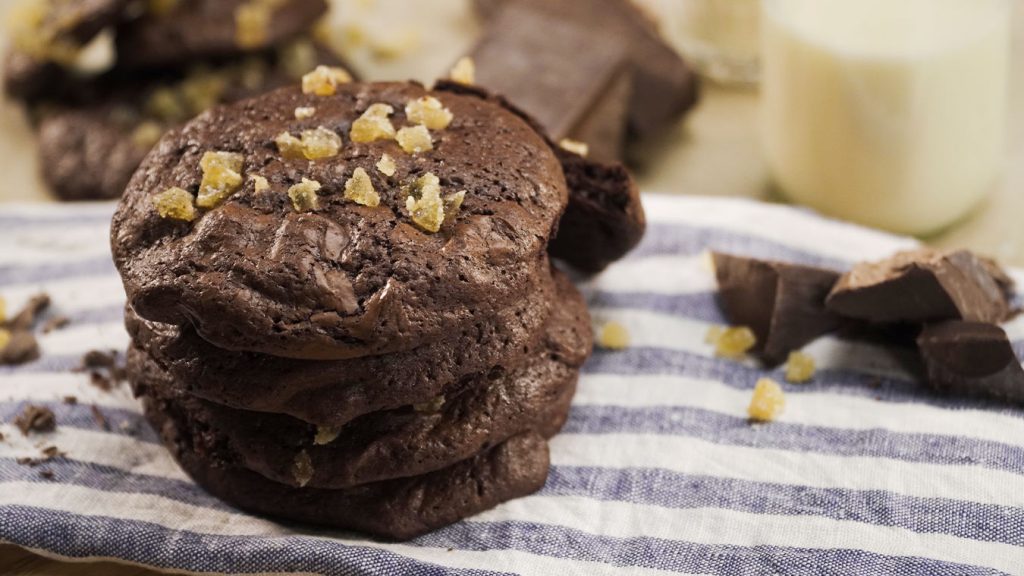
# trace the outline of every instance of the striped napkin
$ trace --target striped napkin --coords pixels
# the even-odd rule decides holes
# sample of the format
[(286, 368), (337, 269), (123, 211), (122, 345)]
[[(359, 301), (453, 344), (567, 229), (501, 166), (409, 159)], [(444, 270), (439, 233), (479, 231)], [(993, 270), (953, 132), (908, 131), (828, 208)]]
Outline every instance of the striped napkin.
[[(811, 384), (785, 386), (788, 405), (779, 422), (752, 426), (744, 415), (756, 379), (767, 374), (754, 364), (716, 359), (704, 339), (708, 326), (724, 322), (714, 298), (714, 281), (703, 252), (708, 249), (836, 267), (891, 254), (913, 242), (820, 218), (806, 211), (745, 201), (648, 195), (645, 199), (651, 224), (645, 243), (626, 260), (584, 284), (596, 325), (613, 319), (628, 327), (633, 344), (625, 351), (597, 351), (585, 367), (571, 418), (553, 443), (551, 475), (543, 491), (404, 544), (382, 543), (350, 534), (275, 523), (237, 511), (199, 490), (175, 465), (140, 416), (140, 408), (124, 387), (107, 392), (90, 385), (88, 375), (70, 371), (88, 349), (124, 348), (128, 341), (121, 322), (123, 293), (108, 255), (107, 230), (112, 204), (0, 209), (0, 292), (13, 308), (41, 289), (53, 296), (54, 312), (69, 315), (71, 325), (42, 337), (43, 358), (26, 366), (0, 371), (0, 540), (60, 558), (104, 558), (171, 570), (219, 573), (440, 575), (444, 574), (605, 575), (674, 573), (736, 575), (758, 574), (953, 575), (1024, 574), (1024, 411), (976, 401), (965, 402), (932, 396), (914, 383), (903, 362), (911, 354), (828, 337), (807, 347), (821, 369)], [(10, 422), (29, 402), (51, 407), (59, 423), (54, 433), (24, 437)], [(16, 463), (18, 457), (35, 457), (48, 444), (68, 453), (34, 468)], [(1024, 320), (1006, 326), (1014, 341), (1024, 340)], [(106, 418), (105, 428), (95, 418), (93, 406)], [(76, 395), (77, 405), (60, 401)]]

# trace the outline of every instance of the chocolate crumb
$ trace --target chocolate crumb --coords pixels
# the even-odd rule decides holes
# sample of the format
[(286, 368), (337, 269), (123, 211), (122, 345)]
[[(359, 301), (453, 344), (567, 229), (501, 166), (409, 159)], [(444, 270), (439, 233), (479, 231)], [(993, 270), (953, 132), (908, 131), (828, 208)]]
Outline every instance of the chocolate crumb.
[(33, 361), (39, 357), (38, 341), (29, 330), (19, 330), (9, 331), (0, 327), (0, 365), (18, 365)]
[(41, 451), (45, 458), (45, 459), (49, 460), (57, 458), (61, 458), (65, 456), (64, 452), (59, 450), (57, 446), (52, 445), (44, 448)]
[(2, 432), (0, 432), (0, 442), (4, 441), (5, 438)]
[(35, 405), (27, 405), (15, 419), (14, 424), (21, 430), (22, 434), (27, 436), (31, 432), (49, 432), (54, 430), (56, 426), (56, 420), (52, 411), (46, 407)]
[(6, 327), (14, 333), (31, 330), (35, 324), (39, 315), (48, 308), (51, 302), (49, 295), (45, 293), (40, 293), (30, 298), (21, 311), (7, 322)]
[(48, 469), (44, 469), (39, 472), (39, 473), (42, 478), (49, 480), (53, 479), (55, 475), (53, 471)]
[(16, 459), (16, 463), (23, 466), (28, 466), (33, 467), (39, 464), (36, 459), (29, 457), (19, 457)]
[(109, 422), (105, 416), (96, 405), (92, 405), (91, 410), (94, 420), (100, 428), (106, 431), (110, 431), (110, 426)]
[(50, 318), (45, 322), (41, 330), (43, 334), (47, 334), (56, 330), (66, 327), (70, 322), (70, 318), (63, 315), (59, 315)]
[(76, 396), (66, 396), (62, 399), (64, 403), (70, 405), (75, 405), (79, 402)]

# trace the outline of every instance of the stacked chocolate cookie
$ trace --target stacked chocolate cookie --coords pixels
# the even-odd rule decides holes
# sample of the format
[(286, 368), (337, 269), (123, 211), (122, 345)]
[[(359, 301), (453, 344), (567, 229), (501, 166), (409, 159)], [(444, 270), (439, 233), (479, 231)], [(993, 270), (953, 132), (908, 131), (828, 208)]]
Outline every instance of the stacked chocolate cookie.
[(328, 10), (325, 0), (151, 0), (143, 3), (124, 0), (20, 0), (20, 7), (12, 13), (12, 40), (4, 65), (4, 92), (25, 103), (38, 134), (43, 179), (60, 199), (74, 200), (118, 197), (144, 156), (167, 128), (182, 123), (217, 103), (234, 101), (297, 81), (302, 75), (319, 64), (340, 65), (338, 57), (311, 39), (313, 25)]
[[(618, 170), (564, 154), (533, 126), (532, 122), (498, 98), (468, 87), (445, 83), (431, 91), (415, 83), (350, 84), (335, 70), (320, 68), (304, 77), (302, 85), (210, 111), (164, 136), (133, 177), (112, 223), (113, 252), (128, 296), (127, 324), (133, 339), (128, 372), (148, 416), (182, 466), (207, 490), (243, 508), (274, 516), (353, 529), (393, 538), (408, 538), (540, 488), (548, 470), (547, 440), (566, 419), (579, 371), (592, 346), (586, 303), (565, 276), (552, 268), (547, 247), (572, 196), (608, 240), (566, 260), (587, 268), (613, 259), (643, 233), (643, 215), (632, 181)], [(589, 175), (567, 180), (565, 171)]]

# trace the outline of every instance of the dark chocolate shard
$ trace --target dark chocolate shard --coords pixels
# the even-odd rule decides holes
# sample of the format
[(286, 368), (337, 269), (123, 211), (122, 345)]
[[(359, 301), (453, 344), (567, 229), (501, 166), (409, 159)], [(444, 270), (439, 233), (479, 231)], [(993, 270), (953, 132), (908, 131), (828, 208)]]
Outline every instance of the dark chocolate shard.
[(504, 95), (537, 120), (555, 142), (568, 138), (588, 143), (595, 158), (602, 160), (618, 160), (621, 156), (626, 124), (626, 111), (630, 88), (629, 48), (621, 38), (604, 37), (598, 32), (569, 21), (555, 20), (528, 6), (511, 3), (496, 14), (470, 55), (476, 66), (476, 84)]
[(826, 301), (829, 309), (843, 316), (878, 323), (921, 323), (948, 320), (959, 320), (995, 323), (1005, 319), (1009, 312), (1007, 294), (1012, 288), (1012, 281), (994, 262), (980, 258), (965, 250), (945, 252), (924, 248), (899, 253), (884, 261), (858, 264), (841, 278)]
[(840, 318), (825, 308), (825, 298), (839, 278), (839, 272), (818, 268), (712, 252), (719, 289), (719, 299), (730, 324), (749, 327), (756, 334), (757, 342), (753, 350), (769, 367), (785, 362), (790, 352), (797, 350), (815, 339), (840, 327)]
[[(478, 11), (485, 19), (498, 18), (503, 10), (513, 5), (528, 7), (537, 11), (556, 26), (572, 24), (582, 27), (597, 35), (603, 44), (611, 39), (624, 40), (629, 48), (632, 82), (628, 122), (630, 134), (642, 138), (662, 132), (697, 104), (699, 93), (699, 78), (661, 36), (655, 24), (629, 0), (476, 0)], [(574, 63), (587, 51), (592, 50), (594, 46), (586, 46), (563, 57)], [(531, 82), (529, 76), (518, 79), (525, 89), (530, 89)]]
[(929, 386), (940, 392), (962, 396), (987, 398), (1018, 403), (1024, 402), (1024, 371), (1004, 330), (999, 326), (987, 323), (952, 320), (924, 327), (918, 338), (918, 346), (926, 367)]

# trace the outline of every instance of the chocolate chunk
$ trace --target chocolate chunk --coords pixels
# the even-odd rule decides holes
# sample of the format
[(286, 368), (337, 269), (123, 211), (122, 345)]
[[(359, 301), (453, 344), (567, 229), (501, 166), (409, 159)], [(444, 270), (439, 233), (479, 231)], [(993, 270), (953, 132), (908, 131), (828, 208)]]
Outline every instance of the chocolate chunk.
[(978, 322), (952, 320), (925, 327), (918, 338), (918, 346), (927, 370), (928, 384), (934, 389), (940, 392), (973, 397), (982, 397), (1019, 403), (1024, 401), (1024, 372), (1004, 330), (997, 325)]
[(64, 315), (59, 315), (50, 318), (46, 321), (41, 329), (42, 333), (45, 334), (64, 328), (70, 323), (70, 318)]
[(827, 308), (843, 316), (878, 323), (919, 323), (946, 320), (962, 320), (994, 323), (1005, 319), (1010, 311), (1006, 293), (1012, 288), (1012, 281), (993, 263), (964, 250), (945, 252), (925, 248), (899, 253), (883, 261), (858, 264), (841, 278), (827, 299)]
[[(550, 21), (560, 26), (571, 24), (582, 27), (598, 35), (601, 43), (624, 40), (630, 50), (632, 84), (628, 123), (631, 134), (638, 137), (646, 137), (663, 131), (697, 103), (699, 89), (699, 79), (674, 50), (663, 40), (654, 24), (629, 0), (476, 0), (477, 8), (484, 18), (499, 18), (502, 9), (512, 5), (524, 6), (537, 11)], [(595, 49), (591, 44), (566, 54), (565, 58), (575, 63), (586, 50)], [(532, 76), (517, 78), (523, 88), (530, 89)], [(478, 63), (477, 76), (482, 73)], [(509, 95), (515, 100), (515, 92)]]
[(718, 253), (713, 253), (719, 292), (719, 299), (730, 324), (749, 327), (758, 339), (753, 350), (767, 365), (774, 366), (786, 360), (790, 352), (799, 349), (819, 336), (835, 330), (840, 326), (840, 319), (825, 308), (825, 298), (839, 277), (838, 273), (830, 270), (780, 262), (766, 261)]
[(6, 327), (13, 331), (29, 330), (34, 326), (39, 315), (49, 307), (50, 303), (50, 299), (48, 295), (43, 292), (32, 297), (16, 315), (7, 322)]
[(476, 67), (476, 84), (505, 95), (538, 120), (555, 142), (569, 138), (587, 143), (595, 159), (608, 161), (621, 159), (626, 123), (626, 109), (631, 89), (630, 82), (629, 49), (624, 39), (602, 35), (600, 31), (565, 20), (556, 20), (528, 6), (510, 3), (495, 16), (471, 54)]
[(38, 342), (31, 332), (24, 330), (18, 330), (10, 333), (10, 338), (7, 342), (0, 350), (0, 365), (17, 365), (27, 363), (37, 359), (39, 356)]
[(34, 405), (27, 405), (13, 422), (26, 437), (31, 432), (49, 432), (54, 430), (56, 426), (56, 420), (52, 411), (46, 407)]

